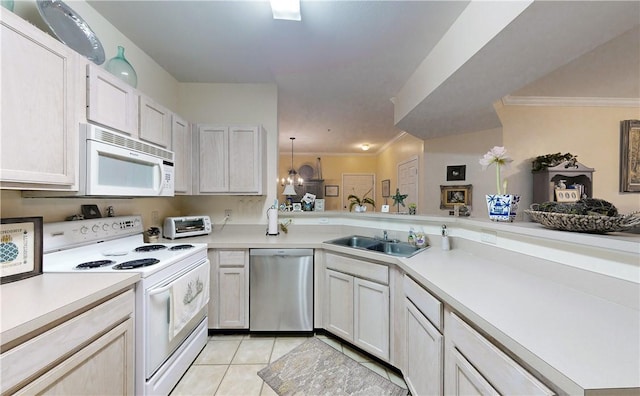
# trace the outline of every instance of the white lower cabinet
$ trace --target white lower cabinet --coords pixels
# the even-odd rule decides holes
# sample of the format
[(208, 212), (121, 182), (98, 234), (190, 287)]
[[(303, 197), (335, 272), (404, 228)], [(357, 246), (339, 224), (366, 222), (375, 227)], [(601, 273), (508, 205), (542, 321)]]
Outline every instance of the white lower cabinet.
[(1, 385), (2, 393), (30, 395), (34, 394), (87, 395), (134, 395), (134, 290), (128, 290), (94, 307), (88, 307), (87, 310), (12, 348), (0, 355)]
[(412, 395), (440, 395), (443, 391), (443, 336), (427, 319), (409, 299), (405, 299), (405, 326), (406, 358), (404, 376), (405, 381)]
[(551, 395), (555, 393), (533, 376), (454, 313), (446, 310), (445, 315), (445, 395), (464, 395), (469, 394), (492, 395), (496, 394), (519, 395)]
[(213, 267), (211, 273), (211, 287), (215, 288), (210, 294), (213, 300), (209, 305), (209, 328), (222, 329), (249, 329), (249, 310), (248, 253), (247, 249), (233, 250), (214, 250), (209, 250), (209, 258)]
[(325, 285), (323, 321), (325, 329), (345, 340), (366, 351), (385, 360), (389, 361), (389, 333), (390, 319), (388, 273), (388, 268), (383, 265), (367, 262), (333, 254), (326, 254)]

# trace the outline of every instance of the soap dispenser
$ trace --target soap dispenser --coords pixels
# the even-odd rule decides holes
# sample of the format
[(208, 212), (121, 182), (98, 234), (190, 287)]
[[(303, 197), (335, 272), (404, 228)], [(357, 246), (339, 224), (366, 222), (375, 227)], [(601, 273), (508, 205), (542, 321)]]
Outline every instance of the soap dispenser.
[(409, 232), (408, 239), (408, 243), (413, 246), (415, 246), (415, 233), (413, 227), (411, 227)]
[(450, 250), (450, 242), (447, 233), (446, 225), (442, 225), (441, 233), (442, 235), (442, 250), (446, 251)]

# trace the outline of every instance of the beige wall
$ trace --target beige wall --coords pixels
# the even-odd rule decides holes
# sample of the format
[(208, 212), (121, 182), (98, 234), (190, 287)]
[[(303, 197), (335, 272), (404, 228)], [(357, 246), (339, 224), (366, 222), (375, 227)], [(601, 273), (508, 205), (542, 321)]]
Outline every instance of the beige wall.
[(507, 172), (511, 191), (521, 193), (524, 207), (528, 207), (532, 200), (532, 187), (531, 162), (536, 156), (561, 152), (577, 155), (580, 162), (587, 166), (595, 169), (593, 177), (593, 196), (612, 202), (623, 214), (640, 210), (640, 195), (636, 193), (619, 193), (620, 146), (620, 121), (627, 119), (640, 119), (640, 109), (627, 107), (561, 107), (539, 106), (505, 106), (499, 103), (495, 107), (503, 125), (503, 135), (504, 143), (514, 160), (513, 167)]
[[(365, 154), (361, 155), (349, 155), (351, 156), (325, 155), (321, 156), (321, 161), (322, 175), (325, 185), (339, 185), (339, 197), (325, 197), (325, 210), (344, 210), (342, 207), (342, 199), (344, 192), (342, 186), (342, 175), (345, 173), (371, 173), (375, 174), (377, 169), (377, 156), (370, 154)], [(294, 150), (293, 166), (297, 172), (302, 165), (309, 165), (316, 169), (318, 155), (305, 154), (301, 155), (296, 155)], [(287, 153), (280, 153), (280, 157), (278, 174), (281, 178), (285, 176), (291, 167), (291, 152)], [(277, 183), (278, 193), (281, 194), (283, 188)], [(284, 197), (279, 194), (278, 200), (283, 201)], [(378, 211), (381, 201), (376, 200)], [(380, 186), (376, 186), (377, 192)], [(379, 184), (378, 178), (376, 178), (377, 183)]]
[[(376, 202), (379, 202), (378, 209), (385, 201), (382, 197), (381, 184), (381, 180), (390, 179), (390, 192), (393, 196), (398, 185), (398, 164), (417, 157), (419, 170), (418, 181), (418, 199), (415, 203), (417, 204), (417, 214), (426, 213), (426, 206), (425, 195), (426, 187), (423, 181), (426, 170), (423, 151), (424, 141), (409, 134), (403, 134), (379, 154), (376, 173), (377, 175), (376, 179), (377, 183), (376, 188)], [(395, 212), (392, 199), (388, 199), (387, 203), (391, 206), (390, 211)], [(407, 200), (404, 204), (410, 204)], [(407, 211), (401, 207), (401, 211)]]

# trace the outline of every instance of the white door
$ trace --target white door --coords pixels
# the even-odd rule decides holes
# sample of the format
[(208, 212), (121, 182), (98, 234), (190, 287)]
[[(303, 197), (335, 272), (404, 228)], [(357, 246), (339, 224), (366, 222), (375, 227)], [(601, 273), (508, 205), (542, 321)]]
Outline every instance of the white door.
[[(407, 197), (404, 201), (405, 205), (412, 203), (418, 203), (418, 161), (418, 157), (414, 157), (398, 164), (398, 187), (401, 194), (407, 194)], [(400, 206), (399, 211), (408, 211), (409, 208)], [(395, 194), (395, 191), (391, 191), (391, 195)]]
[(342, 195), (343, 209), (349, 210), (349, 201), (347, 198), (351, 193), (362, 199), (364, 195), (375, 200), (375, 174), (342, 174), (342, 184), (343, 188)]

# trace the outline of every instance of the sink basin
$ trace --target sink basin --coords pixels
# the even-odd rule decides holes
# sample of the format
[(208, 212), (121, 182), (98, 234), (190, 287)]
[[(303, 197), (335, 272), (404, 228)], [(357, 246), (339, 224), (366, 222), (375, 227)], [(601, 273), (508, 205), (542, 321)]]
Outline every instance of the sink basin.
[(367, 248), (374, 245), (378, 244), (380, 241), (377, 239), (370, 237), (353, 235), (351, 236), (345, 237), (326, 242), (328, 243), (343, 246), (358, 248)]
[(387, 242), (382, 242), (375, 245), (369, 246), (368, 245), (367, 249), (391, 255), (405, 257), (409, 257), (423, 250), (425, 248), (421, 248), (402, 242), (393, 243)]
[(427, 248), (425, 247), (419, 248), (408, 243), (391, 240), (387, 241), (376, 238), (356, 235), (349, 236), (332, 240), (325, 242), (327, 243), (335, 245), (367, 250), (400, 257), (410, 257)]

